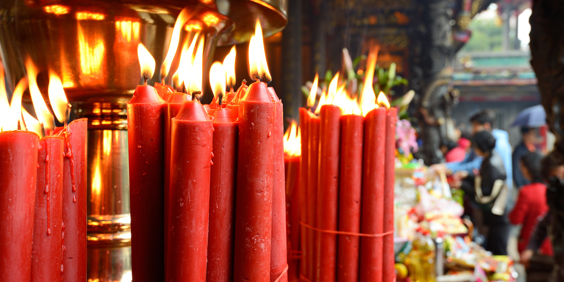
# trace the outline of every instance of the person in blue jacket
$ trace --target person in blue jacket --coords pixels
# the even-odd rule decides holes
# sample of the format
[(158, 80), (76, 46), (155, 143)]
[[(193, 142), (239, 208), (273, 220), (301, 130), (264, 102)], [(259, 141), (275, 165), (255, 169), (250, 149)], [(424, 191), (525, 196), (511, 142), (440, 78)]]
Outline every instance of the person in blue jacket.
[[(496, 140), (495, 148), (494, 151), (502, 158), (507, 177), (505, 182), (510, 190), (513, 186), (512, 165), (512, 149), (508, 139), (508, 132), (498, 129), (493, 129), (492, 125), (495, 119), (495, 114), (490, 110), (483, 110), (470, 117), (470, 121), (472, 125), (472, 135), (484, 130), (490, 132)], [(472, 149), (463, 161), (433, 165), (432, 168), (436, 170), (448, 171), (456, 176), (460, 172), (466, 172), (471, 173), (475, 170), (479, 170), (482, 162), (483, 158), (475, 154), (475, 153)]]

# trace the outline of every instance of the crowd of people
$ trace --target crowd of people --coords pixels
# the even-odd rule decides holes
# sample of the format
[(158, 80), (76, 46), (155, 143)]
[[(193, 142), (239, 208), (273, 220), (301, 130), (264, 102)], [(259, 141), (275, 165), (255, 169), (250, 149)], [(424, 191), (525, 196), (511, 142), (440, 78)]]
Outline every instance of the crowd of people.
[(493, 127), (495, 115), (492, 111), (484, 110), (470, 117), (471, 131), (469, 135), (461, 133), (458, 142), (449, 141), (442, 143), (440, 147), (447, 162), (431, 166), (437, 173), (445, 173), (451, 177), (452, 186), (463, 190), (465, 195), (465, 215), (469, 217), (484, 235), (483, 247), (495, 255), (507, 255), (509, 239), (513, 226), (521, 226), (517, 247), (520, 254), (520, 261), (527, 269), (527, 280), (564, 281), (564, 158), (552, 152), (543, 156), (539, 149), (538, 128), (523, 126), (521, 130), (522, 141), (512, 150), (507, 132)]

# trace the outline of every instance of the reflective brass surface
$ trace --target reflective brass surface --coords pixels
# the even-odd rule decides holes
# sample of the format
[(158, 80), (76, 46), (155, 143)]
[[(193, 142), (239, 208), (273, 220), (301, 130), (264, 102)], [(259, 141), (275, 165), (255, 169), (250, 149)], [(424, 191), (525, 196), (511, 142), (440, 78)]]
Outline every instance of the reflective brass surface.
[(131, 261), (131, 247), (107, 248), (91, 248), (89, 244), (88, 253), (89, 268), (88, 271), (88, 282), (110, 282), (119, 281), (128, 282), (132, 280), (131, 269), (132, 266)]

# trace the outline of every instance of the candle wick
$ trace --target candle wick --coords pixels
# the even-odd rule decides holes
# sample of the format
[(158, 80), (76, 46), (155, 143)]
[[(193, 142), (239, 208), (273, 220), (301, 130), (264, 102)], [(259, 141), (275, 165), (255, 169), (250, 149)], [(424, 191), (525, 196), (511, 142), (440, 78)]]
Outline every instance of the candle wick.
[(218, 103), (220, 108), (221, 108), (223, 97), (223, 93), (219, 93), (218, 96)]
[(21, 124), (19, 119), (17, 122), (17, 130), (21, 130)]
[(183, 81), (182, 86), (182, 92), (187, 94), (187, 91), (185, 83)]
[[(27, 132), (28, 129), (27, 126), (25, 122), (25, 119), (23, 119), (23, 112), (20, 117), (20, 118), (23, 123), (23, 126)], [(18, 122), (20, 121), (19, 119)]]
[(40, 126), (40, 131), (42, 135), (43, 133), (43, 137), (44, 136), (48, 135), (46, 134), (46, 130), (43, 123), (41, 121)]
[(67, 104), (66, 115), (66, 119), (64, 121), (64, 128), (66, 128), (68, 126), (68, 122), (70, 119), (72, 105), (69, 103)]
[(201, 93), (201, 91), (193, 91), (192, 94), (192, 101), (198, 100), (199, 102), (200, 100), (200, 96), (199, 96)]

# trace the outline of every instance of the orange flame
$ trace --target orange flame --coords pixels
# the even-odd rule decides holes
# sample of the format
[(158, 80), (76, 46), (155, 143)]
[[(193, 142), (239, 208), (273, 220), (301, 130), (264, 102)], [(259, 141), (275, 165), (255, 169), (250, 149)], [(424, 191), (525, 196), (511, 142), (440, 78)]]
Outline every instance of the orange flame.
[(388, 109), (390, 108), (390, 104), (384, 92), (380, 91), (380, 92), (377, 98), (377, 104), (382, 107), (388, 108)]
[(191, 70), (188, 77), (189, 83), (189, 87), (187, 86), (190, 92), (201, 91), (202, 89), (202, 83), (203, 61), (204, 37), (201, 37), (199, 41), (196, 53), (193, 62)]
[(290, 126), (286, 131), (284, 135), (284, 151), (286, 155), (293, 156), (300, 156), (301, 154), (301, 132), (295, 121), (292, 121)]
[(11, 111), (10, 115), (12, 122), (12, 128), (17, 128), (17, 121), (23, 119), (21, 118), (22, 114), (21, 115), (22, 100), (23, 92), (27, 89), (28, 85), (28, 80), (24, 77), (19, 81), (14, 90), (12, 97), (11, 104), (10, 103)]
[(141, 69), (141, 73), (146, 85), (146, 81), (152, 77), (154, 72), (155, 66), (155, 61), (153, 57), (150, 53), (142, 43), (139, 43), (138, 48), (138, 56)]
[(341, 108), (343, 112), (344, 115), (361, 115), (362, 112), (356, 100), (356, 99), (348, 97), (347, 98), (344, 104)]
[(211, 67), (210, 72), (210, 84), (212, 88), (213, 93), (215, 97), (219, 97), (220, 94), (224, 94), (226, 82), (225, 81), (225, 70), (223, 65), (219, 62), (214, 62)]
[(58, 75), (54, 73), (50, 73), (50, 79), (48, 89), (48, 94), (51, 106), (56, 117), (61, 123), (68, 122), (67, 111), (68, 105), (68, 101), (66, 97), (62, 83)]
[(54, 130), (54, 122), (53, 117), (50, 112), (46, 104), (38, 87), (36, 79), (38, 72), (37, 68), (33, 63), (30, 58), (27, 58), (25, 63), (29, 82), (29, 86), (31, 97), (38, 120), (43, 124), (46, 130)]
[(35, 133), (42, 137), (43, 135), (40, 122), (36, 119), (30, 114), (22, 107), (21, 110), (24, 122), (28, 131), (36, 132)]
[(257, 78), (261, 78), (270, 81), (271, 77), (267, 63), (263, 39), (262, 28), (259, 20), (257, 18), (255, 29), (255, 34), (251, 38), (249, 45), (249, 74), (253, 79)]
[(329, 85), (327, 94), (325, 104), (330, 105), (332, 105), (336, 95), (337, 95), (338, 90), (339, 78), (339, 73), (338, 71), (332, 79)]
[(307, 101), (307, 106), (311, 108), (312, 107), (314, 106), (317, 95), (318, 85), (318, 73), (316, 73)]
[(5, 86), (4, 70), (2, 65), (0, 64), (0, 131), (7, 130), (15, 130), (12, 127), (12, 117), (10, 114), (10, 105), (8, 101), (8, 98)]
[(319, 114), (322, 106), (330, 103), (330, 102), (329, 98), (325, 89), (324, 90), (323, 88), (322, 93), (318, 102), (318, 104), (314, 112), (315, 114)]
[(225, 68), (226, 74), (226, 82), (228, 86), (232, 88), (235, 86), (236, 82), (236, 73), (235, 69), (236, 53), (236, 48), (237, 47), (233, 46), (230, 51), (228, 55), (225, 58), (223, 62), (223, 67)]
[(161, 77), (163, 78), (167, 76), (170, 69), (171, 63), (175, 56), (179, 44), (180, 32), (182, 28), (190, 18), (190, 8), (185, 7), (180, 13), (175, 23), (168, 51), (164, 61), (161, 67)]
[(373, 85), (374, 72), (378, 54), (379, 48), (375, 47), (376, 48), (372, 48), (367, 59), (367, 69), (366, 69), (364, 85), (360, 101), (360, 106), (362, 111), (362, 115), (365, 116), (372, 110), (378, 107), (376, 103), (376, 97), (374, 92)]
[[(179, 76), (178, 85), (184, 84), (188, 89), (189, 87), (190, 80), (190, 75), (192, 68), (194, 57), (193, 53), (197, 42), (199, 37), (199, 33), (197, 33), (192, 40), (188, 48), (188, 42), (185, 42), (182, 51), (180, 59), (179, 66), (175, 74)], [(174, 81), (174, 76), (173, 79)]]

